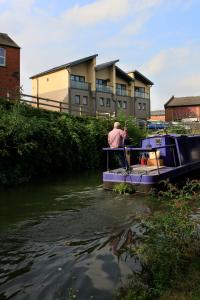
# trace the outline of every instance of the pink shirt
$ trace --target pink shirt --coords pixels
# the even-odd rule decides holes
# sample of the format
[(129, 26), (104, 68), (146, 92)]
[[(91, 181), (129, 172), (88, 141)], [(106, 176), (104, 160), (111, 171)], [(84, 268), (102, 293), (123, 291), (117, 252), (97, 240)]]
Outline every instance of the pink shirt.
[(109, 132), (108, 137), (108, 143), (111, 149), (112, 148), (117, 148), (123, 146), (123, 140), (126, 136), (127, 138), (127, 131), (122, 131), (124, 130), (114, 128), (113, 130)]

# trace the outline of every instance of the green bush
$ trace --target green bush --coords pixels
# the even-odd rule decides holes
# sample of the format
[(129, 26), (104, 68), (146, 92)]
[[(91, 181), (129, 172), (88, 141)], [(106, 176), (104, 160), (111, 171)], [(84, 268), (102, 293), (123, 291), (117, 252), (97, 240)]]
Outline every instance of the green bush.
[[(119, 291), (118, 299), (134, 300), (157, 299), (166, 291), (175, 287), (179, 281), (183, 280), (184, 275), (193, 263), (199, 258), (200, 245), (198, 223), (198, 218), (192, 217), (193, 209), (198, 205), (199, 201), (194, 202), (200, 198), (200, 182), (188, 180), (185, 186), (180, 190), (170, 184), (166, 190), (156, 194), (157, 200), (162, 201), (162, 207), (145, 221), (142, 225), (144, 235), (132, 247), (131, 253), (140, 260), (142, 267), (142, 274), (135, 276), (128, 281), (127, 285), (123, 286)], [(200, 289), (199, 283), (194, 288)]]
[[(102, 148), (107, 146), (107, 133), (112, 129), (114, 121), (103, 119), (98, 119), (91, 117), (77, 117), (63, 113), (53, 112), (45, 110), (39, 110), (26, 104), (20, 104), (17, 102), (10, 102), (6, 100), (0, 100), (0, 184), (16, 184), (32, 180), (34, 178), (39, 178), (53, 174), (70, 173), (85, 169), (100, 168), (102, 165)], [(138, 128), (134, 127), (133, 137), (135, 141), (139, 139), (139, 133)]]

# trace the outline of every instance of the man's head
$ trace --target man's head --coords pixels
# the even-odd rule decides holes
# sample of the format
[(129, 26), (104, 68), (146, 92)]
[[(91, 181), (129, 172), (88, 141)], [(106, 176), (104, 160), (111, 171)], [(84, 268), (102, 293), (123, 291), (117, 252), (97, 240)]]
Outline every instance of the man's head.
[(120, 129), (121, 128), (121, 124), (119, 122), (115, 122), (114, 125), (115, 130), (116, 129)]

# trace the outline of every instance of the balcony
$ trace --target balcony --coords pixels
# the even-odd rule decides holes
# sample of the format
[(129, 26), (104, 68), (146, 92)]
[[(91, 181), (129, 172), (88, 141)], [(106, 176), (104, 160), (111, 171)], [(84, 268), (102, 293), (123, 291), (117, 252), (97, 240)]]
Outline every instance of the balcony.
[(83, 90), (89, 90), (90, 88), (90, 83), (86, 82), (83, 82), (71, 80), (71, 88)]
[(104, 85), (96, 84), (96, 91), (99, 92), (108, 93), (112, 93), (113, 89), (112, 90), (112, 86)]
[(150, 99), (150, 95), (146, 93), (142, 92), (135, 91), (135, 97), (145, 99)]
[(130, 96), (128, 95), (129, 91), (128, 90), (118, 89), (116, 89), (116, 95), (123, 96)]

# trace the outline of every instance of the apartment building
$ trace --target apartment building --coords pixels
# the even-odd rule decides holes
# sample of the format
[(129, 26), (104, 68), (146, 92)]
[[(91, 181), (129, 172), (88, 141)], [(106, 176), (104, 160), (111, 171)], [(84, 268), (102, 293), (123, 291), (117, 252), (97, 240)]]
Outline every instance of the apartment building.
[[(32, 95), (34, 96), (61, 101), (61, 110), (70, 113), (78, 115), (117, 115), (122, 111), (126, 116), (130, 115), (139, 118), (146, 119), (150, 117), (150, 89), (153, 83), (138, 71), (134, 71), (126, 73), (116, 65), (120, 60), (115, 60), (97, 65), (96, 62), (97, 54), (59, 66), (35, 75), (31, 77), (32, 81)], [(53, 107), (52, 110), (60, 110), (60, 108)], [(52, 100), (48, 100), (49, 105)]]

